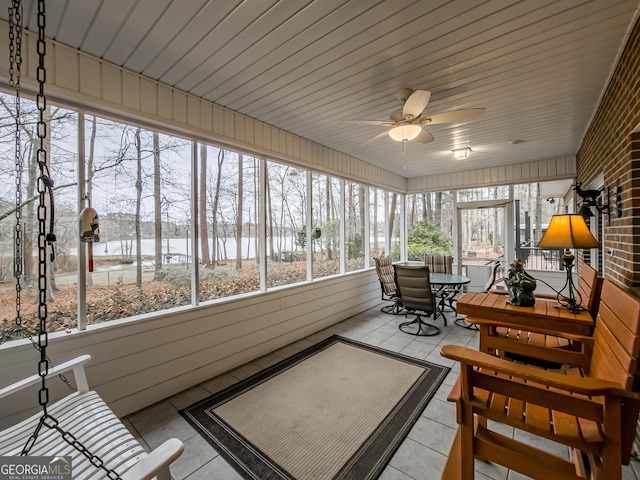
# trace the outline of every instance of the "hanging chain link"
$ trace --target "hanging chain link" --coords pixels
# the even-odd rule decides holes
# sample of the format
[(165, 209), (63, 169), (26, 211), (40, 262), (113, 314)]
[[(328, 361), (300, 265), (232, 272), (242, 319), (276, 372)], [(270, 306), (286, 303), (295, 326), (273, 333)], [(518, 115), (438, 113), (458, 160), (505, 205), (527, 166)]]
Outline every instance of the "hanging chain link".
[(120, 476), (113, 470), (106, 467), (103, 460), (97, 456), (90, 453), (86, 447), (72, 434), (61, 428), (58, 421), (47, 412), (49, 393), (46, 383), (46, 377), (49, 371), (49, 361), (46, 354), (46, 349), (48, 345), (47, 322), (47, 261), (46, 252), (47, 244), (55, 243), (55, 236), (53, 232), (54, 216), (52, 211), (49, 218), (50, 226), (49, 233), (47, 233), (47, 220), (46, 193), (48, 193), (51, 204), (49, 208), (53, 209), (53, 181), (50, 179), (45, 144), (47, 133), (47, 128), (45, 120), (46, 100), (44, 92), (44, 86), (46, 81), (45, 58), (46, 51), (45, 30), (46, 23), (45, 12), (45, 0), (38, 0), (38, 38), (37, 42), (38, 64), (36, 72), (39, 90), (36, 99), (38, 111), (37, 134), (39, 143), (36, 155), (40, 173), (37, 183), (39, 202), (37, 209), (37, 217), (39, 226), (38, 241), (38, 315), (39, 323), (37, 347), (40, 351), (40, 360), (38, 366), (38, 372), (41, 378), (41, 387), (39, 393), (39, 402), (42, 408), (42, 415), (38, 424), (22, 451), (21, 455), (27, 455), (33, 446), (43, 426), (57, 431), (67, 443), (88, 458), (92, 465), (105, 471), (108, 479), (121, 480)]
[(22, 241), (22, 179), (24, 164), (22, 153), (21, 130), (21, 119), (20, 76), (22, 60), (21, 51), (22, 29), (22, 3), (18, 0), (13, 0), (12, 5), (9, 10), (10, 14), (10, 76), (11, 84), (16, 88), (15, 105), (16, 124), (15, 135), (15, 170), (16, 176), (15, 180), (16, 186), (15, 208), (14, 257), (14, 274), (16, 281), (16, 303), (15, 332), (20, 331), (22, 326), (21, 315), (21, 294), (22, 288), (21, 281), (23, 264)]

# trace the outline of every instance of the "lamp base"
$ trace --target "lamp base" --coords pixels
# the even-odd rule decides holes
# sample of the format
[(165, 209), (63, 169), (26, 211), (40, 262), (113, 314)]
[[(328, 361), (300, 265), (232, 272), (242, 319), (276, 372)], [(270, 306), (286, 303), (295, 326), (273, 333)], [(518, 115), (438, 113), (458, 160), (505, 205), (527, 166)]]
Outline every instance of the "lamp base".
[[(563, 261), (567, 277), (565, 284), (562, 289), (558, 292), (557, 299), (558, 303), (557, 308), (564, 308), (573, 313), (578, 313), (586, 309), (581, 305), (582, 299), (580, 293), (573, 284), (572, 271), (575, 258), (568, 248), (566, 249), (563, 257)], [(568, 296), (562, 295), (564, 290), (568, 290)], [(578, 297), (577, 299), (574, 292), (578, 292)]]
[(554, 308), (562, 308), (567, 310), (573, 313), (579, 313), (586, 310), (587, 309), (580, 305), (574, 305), (572, 306), (568, 304), (564, 303), (559, 303), (556, 305), (554, 305)]

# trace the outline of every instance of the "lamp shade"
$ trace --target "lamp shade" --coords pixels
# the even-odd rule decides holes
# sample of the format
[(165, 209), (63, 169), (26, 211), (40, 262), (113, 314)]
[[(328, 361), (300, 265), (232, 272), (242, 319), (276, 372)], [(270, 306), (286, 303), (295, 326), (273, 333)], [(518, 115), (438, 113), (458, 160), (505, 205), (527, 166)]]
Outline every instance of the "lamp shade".
[(389, 130), (388, 135), (394, 140), (400, 142), (405, 141), (409, 141), (414, 139), (421, 133), (422, 129), (419, 125), (401, 125)]
[(563, 214), (561, 215), (553, 215), (550, 223), (546, 231), (537, 246), (543, 248), (558, 248), (571, 249), (575, 248), (580, 249), (596, 248), (600, 246), (599, 242), (594, 238), (586, 224), (584, 218), (578, 214)]

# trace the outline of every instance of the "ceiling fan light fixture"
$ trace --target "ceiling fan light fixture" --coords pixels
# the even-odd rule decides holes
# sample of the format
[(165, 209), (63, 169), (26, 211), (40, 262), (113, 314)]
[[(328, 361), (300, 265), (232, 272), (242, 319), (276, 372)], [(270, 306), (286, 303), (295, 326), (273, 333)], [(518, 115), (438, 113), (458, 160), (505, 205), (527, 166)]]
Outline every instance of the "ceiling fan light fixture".
[(469, 158), (472, 151), (470, 147), (463, 147), (465, 148), (453, 149), (452, 151), (455, 159), (458, 160), (464, 160)]
[(409, 141), (414, 139), (421, 133), (422, 129), (419, 125), (403, 125), (392, 128), (388, 133), (391, 138), (396, 141), (401, 142)]

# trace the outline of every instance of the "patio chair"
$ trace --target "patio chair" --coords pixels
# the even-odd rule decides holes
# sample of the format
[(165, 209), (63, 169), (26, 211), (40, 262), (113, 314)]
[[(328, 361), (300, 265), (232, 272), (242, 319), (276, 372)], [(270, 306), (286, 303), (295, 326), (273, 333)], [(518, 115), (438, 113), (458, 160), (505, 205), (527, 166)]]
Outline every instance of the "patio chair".
[[(582, 337), (581, 341), (591, 345), (584, 352), (586, 368), (574, 368), (561, 373), (515, 363), (464, 347), (445, 344), (440, 354), (461, 363), (460, 376), (448, 398), (456, 403), (458, 428), (442, 478), (467, 480), (474, 478), (474, 458), (495, 463), (534, 478), (574, 479), (585, 478), (619, 480), (623, 477), (621, 465), (629, 463), (640, 406), (640, 302), (606, 279), (602, 288), (601, 303), (593, 337)], [(572, 451), (572, 459), (566, 459), (537, 448), (541, 444), (532, 438), (525, 443), (504, 435), (502, 424), (569, 446)], [(489, 430), (487, 419), (494, 421)]]
[(391, 258), (387, 256), (385, 257), (378, 257), (374, 258), (376, 270), (381, 288), (381, 300), (392, 302), (392, 304), (383, 306), (380, 310), (384, 313), (393, 314), (398, 314), (399, 308), (398, 300), (396, 294), (396, 285), (394, 277), (394, 271)]
[(419, 265), (415, 266), (407, 266), (395, 265), (395, 279), (398, 299), (403, 308), (410, 314), (415, 314), (416, 318), (412, 321), (401, 323), (398, 328), (405, 333), (418, 336), (432, 336), (440, 333), (440, 329), (436, 326), (423, 321), (422, 315), (434, 316), (437, 311), (437, 303), (431, 286), (429, 277), (430, 273), (428, 267)]
[[(427, 254), (425, 257), (425, 265), (429, 267), (431, 273), (453, 273), (453, 257), (444, 255)], [(452, 310), (456, 310), (453, 304), (457, 291), (445, 285), (432, 284), (434, 294), (438, 300), (442, 308), (442, 314), (444, 318), (444, 308), (447, 304)]]

